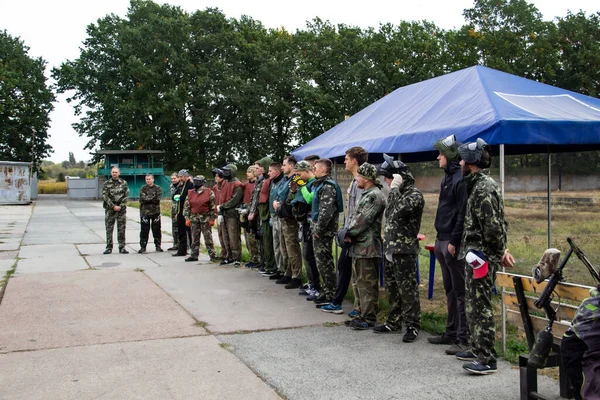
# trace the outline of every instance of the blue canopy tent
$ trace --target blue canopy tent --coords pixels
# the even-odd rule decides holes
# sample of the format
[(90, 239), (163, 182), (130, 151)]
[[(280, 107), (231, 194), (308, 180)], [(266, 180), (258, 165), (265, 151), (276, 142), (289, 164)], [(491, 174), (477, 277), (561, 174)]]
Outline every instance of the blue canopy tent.
[(405, 162), (434, 160), (438, 153), (433, 151), (432, 144), (440, 138), (453, 134), (462, 142), (472, 141), (479, 137), (492, 145), (508, 145), (506, 154), (523, 154), (600, 149), (600, 99), (594, 98), (540, 83), (482, 66), (475, 66), (397, 89), (316, 138), (295, 150), (293, 154), (299, 158), (312, 154), (334, 159), (343, 156), (350, 146), (363, 146), (373, 155), (371, 162), (380, 161), (380, 153), (400, 154)]

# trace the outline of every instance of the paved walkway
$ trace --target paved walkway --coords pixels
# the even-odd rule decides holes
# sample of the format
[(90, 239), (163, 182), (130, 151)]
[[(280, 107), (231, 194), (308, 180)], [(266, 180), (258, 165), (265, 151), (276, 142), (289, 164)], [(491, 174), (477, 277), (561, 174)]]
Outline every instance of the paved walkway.
[[(104, 255), (104, 216), (100, 202), (70, 201), (60, 196), (42, 196), (33, 206), (0, 206), (0, 270), (7, 270), (17, 263), (16, 272), (8, 283), (0, 308), (0, 399), (193, 399), (419, 399), (518, 399), (518, 371), (505, 362), (500, 362), (498, 373), (492, 376), (475, 377), (467, 375), (453, 357), (444, 355), (441, 348), (428, 344), (425, 331), (413, 344), (401, 343), (401, 335), (377, 335), (369, 331), (354, 331), (340, 325), (343, 316), (322, 313), (293, 290), (286, 290), (251, 270), (211, 264), (205, 255), (198, 263), (184, 263), (181, 257), (173, 258), (168, 252), (137, 254), (139, 229), (137, 210), (130, 213), (127, 228), (128, 255)], [(541, 393), (557, 399), (558, 383), (550, 378), (540, 377)], [(163, 231), (170, 231), (170, 220), (166, 217)]]

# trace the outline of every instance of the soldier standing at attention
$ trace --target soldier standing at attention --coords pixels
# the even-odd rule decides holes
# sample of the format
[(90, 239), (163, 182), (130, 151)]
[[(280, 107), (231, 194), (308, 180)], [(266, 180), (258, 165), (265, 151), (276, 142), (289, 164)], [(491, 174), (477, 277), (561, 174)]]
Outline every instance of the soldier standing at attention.
[(177, 201), (177, 218), (179, 242), (177, 252), (171, 256), (187, 256), (188, 240), (191, 244), (191, 230), (186, 226), (185, 219), (183, 216), (183, 209), (189, 190), (193, 190), (193, 185), (190, 179), (189, 170), (183, 169), (179, 171), (178, 175), (182, 185), (180, 194), (177, 194), (172, 198)]
[(241, 245), (241, 236), (239, 220), (239, 216), (237, 209), (240, 205), (243, 199), (243, 188), (242, 184), (236, 176), (237, 168), (234, 164), (229, 164), (222, 168), (224, 180), (222, 184), (221, 193), (221, 200), (217, 208), (217, 212), (223, 219), (223, 235), (225, 239), (225, 245), (228, 246), (227, 251), (229, 255), (229, 262), (222, 261), (219, 265), (225, 265), (233, 262), (233, 267), (240, 267), (241, 254), (242, 250)]
[(126, 209), (129, 194), (129, 190), (126, 181), (120, 178), (120, 171), (118, 167), (111, 168), (111, 178), (106, 181), (103, 188), (103, 206), (105, 210), (105, 216), (106, 238), (107, 245), (104, 254), (108, 254), (112, 253), (113, 243), (113, 233), (115, 222), (117, 222), (117, 235), (118, 239), (119, 253), (128, 254), (128, 252), (125, 248)]
[(154, 184), (154, 176), (148, 173), (145, 177), (146, 184), (140, 190), (140, 217), (141, 221), (140, 242), (140, 249), (138, 253), (142, 254), (146, 252), (146, 248), (149, 236), (149, 232), (151, 227), (155, 246), (157, 252), (162, 252), (161, 243), (161, 225), (160, 202), (162, 191), (161, 187)]
[(177, 219), (177, 206), (178, 202), (173, 199), (176, 194), (181, 194), (182, 183), (180, 181), (177, 173), (173, 173), (171, 176), (171, 184), (170, 191), (172, 202), (171, 216), (172, 220), (172, 228), (173, 246), (167, 250), (177, 250), (179, 242), (178, 236)]
[(401, 332), (403, 321), (406, 327), (406, 331), (403, 337), (403, 342), (412, 342), (417, 339), (420, 327), (420, 302), (416, 272), (416, 261), (419, 251), (418, 237), (424, 205), (424, 199), (422, 194), (414, 185), (414, 178), (404, 163), (384, 154), (384, 162), (378, 169), (378, 174), (383, 175), (386, 182), (391, 189), (387, 201), (387, 206), (385, 212), (384, 243), (385, 261), (384, 259), (385, 281), (391, 306), (390, 313), (385, 324), (375, 327), (373, 332), (380, 333)]
[(184, 209), (183, 214), (186, 221), (186, 225), (191, 227), (192, 236), (191, 251), (190, 257), (185, 259), (186, 262), (198, 261), (201, 234), (204, 238), (205, 244), (212, 262), (217, 261), (217, 255), (214, 246), (211, 227), (215, 224), (216, 215), (215, 196), (210, 188), (205, 188), (206, 180), (204, 176), (200, 175), (193, 178), (193, 183), (194, 189), (190, 190), (184, 204)]
[(358, 294), (361, 311), (361, 315), (350, 322), (349, 326), (359, 330), (368, 329), (374, 326), (377, 317), (378, 297), (379, 292), (378, 281), (378, 267), (381, 261), (381, 252), (382, 244), (381, 237), (382, 219), (385, 207), (385, 199), (380, 187), (377, 177), (377, 169), (369, 163), (364, 163), (358, 169), (356, 179), (358, 188), (363, 190), (352, 220), (348, 226), (345, 241), (350, 242), (349, 255), (352, 259), (353, 276)]
[(455, 353), (458, 360), (471, 361), (464, 364), (463, 368), (472, 374), (489, 374), (497, 371), (495, 344), (495, 329), (493, 317), (492, 292), (497, 271), (500, 265), (510, 266), (514, 265), (514, 259), (509, 253), (506, 247), (507, 239), (507, 223), (504, 217), (503, 201), (498, 185), (489, 175), (489, 168), (491, 164), (490, 146), (480, 138), (476, 142), (461, 145), (458, 149), (461, 159), (460, 163), (463, 173), (468, 195), (459, 259), (466, 261), (466, 313), (470, 334), (470, 350)]

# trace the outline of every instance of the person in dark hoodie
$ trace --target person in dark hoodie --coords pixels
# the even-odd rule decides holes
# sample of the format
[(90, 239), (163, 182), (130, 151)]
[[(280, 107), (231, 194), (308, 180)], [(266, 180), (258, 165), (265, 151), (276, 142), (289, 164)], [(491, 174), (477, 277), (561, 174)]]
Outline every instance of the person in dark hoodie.
[(463, 180), (458, 149), (461, 143), (456, 140), (455, 136), (451, 135), (436, 142), (433, 147), (439, 151), (438, 159), (440, 168), (444, 169), (445, 173), (441, 183), (438, 206), (435, 221), (435, 226), (437, 233), (434, 252), (441, 267), (444, 287), (447, 300), (447, 322), (445, 332), (440, 336), (429, 337), (428, 341), (433, 344), (449, 345), (445, 352), (450, 355), (467, 350), (469, 345), (469, 334), (466, 317), (465, 306), (465, 263), (457, 257), (463, 231), (467, 197), (467, 190)]
[(243, 185), (236, 176), (237, 168), (234, 164), (229, 164), (222, 168), (224, 179), (221, 196), (221, 203), (218, 207), (218, 213), (223, 216), (223, 233), (226, 238), (226, 242), (229, 246), (228, 252), (230, 259), (221, 261), (221, 265), (233, 263), (234, 267), (239, 267), (241, 258), (241, 234), (239, 222), (239, 215), (237, 209), (241, 204), (243, 199)]
[(181, 169), (178, 174), (179, 178), (182, 183), (180, 194), (174, 194), (173, 198), (177, 203), (177, 218), (179, 242), (177, 252), (173, 255), (174, 257), (187, 255), (188, 245), (188, 240), (191, 244), (191, 232), (190, 228), (186, 226), (185, 218), (183, 214), (184, 206), (189, 191), (194, 189), (193, 184), (190, 179), (190, 175), (187, 169)]

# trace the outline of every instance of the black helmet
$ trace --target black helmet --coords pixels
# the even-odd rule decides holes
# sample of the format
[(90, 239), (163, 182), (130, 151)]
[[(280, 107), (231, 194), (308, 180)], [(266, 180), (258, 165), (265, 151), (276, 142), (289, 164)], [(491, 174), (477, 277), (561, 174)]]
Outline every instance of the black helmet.
[(384, 161), (377, 169), (377, 175), (382, 175), (387, 178), (392, 179), (394, 174), (406, 173), (408, 170), (407, 166), (401, 161), (395, 160), (390, 156), (386, 154), (383, 154)]
[(222, 172), (224, 178), (228, 180), (232, 177), (232, 171), (229, 165), (228, 165), (221, 168), (220, 169)]
[(221, 178), (224, 177), (224, 171), (222, 169), (218, 168), (214, 168), (211, 172), (212, 172), (213, 176), (215, 176), (219, 175)]

